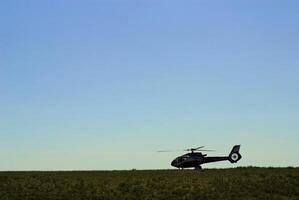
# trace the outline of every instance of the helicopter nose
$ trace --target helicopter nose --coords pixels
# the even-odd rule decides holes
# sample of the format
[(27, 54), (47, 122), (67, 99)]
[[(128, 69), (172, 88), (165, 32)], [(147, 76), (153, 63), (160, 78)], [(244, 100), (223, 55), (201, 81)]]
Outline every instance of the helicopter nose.
[(171, 162), (171, 166), (177, 167), (176, 166), (176, 160), (174, 160)]

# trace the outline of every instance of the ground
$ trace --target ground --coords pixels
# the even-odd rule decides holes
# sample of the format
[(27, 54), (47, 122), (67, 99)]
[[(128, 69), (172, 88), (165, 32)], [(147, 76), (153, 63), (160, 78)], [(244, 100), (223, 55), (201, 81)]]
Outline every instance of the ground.
[(256, 199), (260, 200), (265, 199), (273, 200), (284, 199), (299, 199), (299, 168), (265, 168), (245, 167), (247, 168), (223, 169), (206, 169), (202, 171), (188, 170), (156, 170), (106, 171), (85, 171), (63, 172), (0, 172), (0, 200), (13, 200), (17, 199), (24, 200), (44, 200), (48, 199), (71, 200), (120, 200), (124, 199), (153, 200), (194, 200), (225, 199), (229, 200), (238, 199)]

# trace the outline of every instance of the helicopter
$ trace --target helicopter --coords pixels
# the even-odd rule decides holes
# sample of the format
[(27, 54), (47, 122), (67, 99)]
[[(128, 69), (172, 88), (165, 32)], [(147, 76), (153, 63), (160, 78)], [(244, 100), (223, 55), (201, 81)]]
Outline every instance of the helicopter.
[[(234, 145), (232, 149), (228, 156), (207, 156), (207, 154), (203, 154), (202, 152), (215, 151), (213, 150), (209, 150), (201, 149), (205, 147), (206, 146), (202, 146), (195, 148), (186, 149), (183, 151), (191, 151), (188, 153), (183, 155), (176, 158), (171, 162), (171, 166), (181, 169), (188, 168), (193, 168), (196, 170), (200, 170), (202, 169), (201, 165), (204, 164), (214, 162), (224, 161), (228, 160), (232, 163), (237, 163), (242, 157), (240, 153), (239, 154), (240, 146), (241, 145)], [(171, 152), (166, 150), (167, 151), (157, 151), (160, 152)]]

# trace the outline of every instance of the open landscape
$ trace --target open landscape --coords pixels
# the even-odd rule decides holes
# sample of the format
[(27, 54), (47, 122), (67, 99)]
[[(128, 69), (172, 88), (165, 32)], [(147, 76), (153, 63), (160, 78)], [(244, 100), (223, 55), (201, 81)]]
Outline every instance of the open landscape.
[(81, 199), (100, 200), (136, 199), (149, 200), (178, 200), (183, 199), (187, 200), (214, 199), (269, 199), (273, 200), (278, 199), (299, 199), (299, 168), (269, 168), (241, 167), (243, 168), (225, 169), (206, 169), (202, 171), (188, 170), (147, 170), (115, 171), (79, 171), (57, 172), (0, 172), (0, 200), (28, 199), (32, 200), (39, 199), (68, 199), (77, 200)]
[(249, 0), (245, 1), (201, 0), (42, 0), (1, 0), (0, 8), (0, 200), (299, 200), (299, 24), (299, 0), (279, 0), (271, 1)]

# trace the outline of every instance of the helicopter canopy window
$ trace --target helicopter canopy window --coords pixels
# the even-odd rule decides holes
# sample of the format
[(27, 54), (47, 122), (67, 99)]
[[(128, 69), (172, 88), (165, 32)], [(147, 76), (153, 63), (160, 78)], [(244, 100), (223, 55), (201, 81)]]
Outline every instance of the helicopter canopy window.
[(182, 162), (188, 159), (188, 157), (187, 156), (183, 156), (178, 158), (178, 162)]

